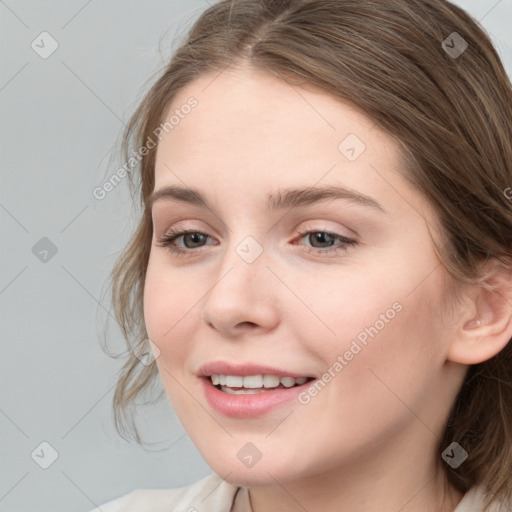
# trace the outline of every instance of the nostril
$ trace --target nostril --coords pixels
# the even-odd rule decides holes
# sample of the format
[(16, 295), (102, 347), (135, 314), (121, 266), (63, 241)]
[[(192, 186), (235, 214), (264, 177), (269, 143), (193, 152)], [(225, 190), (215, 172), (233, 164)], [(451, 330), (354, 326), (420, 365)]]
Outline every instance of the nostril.
[(238, 324), (238, 326), (247, 327), (245, 326), (252, 327), (257, 325), (253, 322), (246, 321), (248, 322), (242, 322)]

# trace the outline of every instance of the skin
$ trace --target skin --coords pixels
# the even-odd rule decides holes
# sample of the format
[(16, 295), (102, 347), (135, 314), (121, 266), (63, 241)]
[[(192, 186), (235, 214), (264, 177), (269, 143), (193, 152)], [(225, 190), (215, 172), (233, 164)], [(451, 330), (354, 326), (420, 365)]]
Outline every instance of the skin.
[[(461, 385), (469, 364), (490, 357), (502, 347), (498, 341), (470, 357), (465, 350), (473, 341), (461, 327), (478, 312), (474, 293), (464, 318), (460, 310), (448, 315), (443, 304), (446, 273), (433, 249), (428, 226), (435, 235), (439, 222), (426, 199), (403, 178), (400, 145), (357, 109), (313, 88), (297, 88), (247, 66), (203, 76), (182, 89), (168, 109), (169, 114), (194, 95), (199, 104), (159, 141), (155, 170), (155, 191), (166, 185), (183, 185), (198, 189), (209, 199), (211, 209), (172, 200), (160, 200), (153, 205), (154, 234), (144, 291), (144, 310), (148, 336), (160, 350), (157, 364), (163, 385), (186, 431), (213, 471), (231, 483), (249, 487), (254, 512), (310, 510), (365, 512), (379, 512), (452, 511), (463, 496), (444, 481), (435, 450), (450, 408)], [(208, 406), (196, 374), (202, 364), (213, 360), (270, 365), (319, 378), (349, 348), (354, 338), (398, 302), (403, 307), (306, 406), (293, 401), (255, 419), (228, 418)], [(266, 211), (266, 194), (288, 187), (342, 185), (376, 199), (388, 213), (347, 200), (329, 200), (291, 210)], [(157, 241), (172, 228), (192, 229), (208, 235), (202, 243), (185, 235), (173, 242), (191, 255), (176, 255)], [(300, 231), (323, 232), (327, 229), (358, 242), (341, 253), (320, 253), (330, 245)], [(348, 134), (356, 134), (367, 149), (353, 162), (337, 149)], [(249, 234), (264, 250), (254, 262), (246, 263), (235, 250)], [(247, 442), (253, 443), (263, 455), (253, 467), (245, 467), (236, 454)]]

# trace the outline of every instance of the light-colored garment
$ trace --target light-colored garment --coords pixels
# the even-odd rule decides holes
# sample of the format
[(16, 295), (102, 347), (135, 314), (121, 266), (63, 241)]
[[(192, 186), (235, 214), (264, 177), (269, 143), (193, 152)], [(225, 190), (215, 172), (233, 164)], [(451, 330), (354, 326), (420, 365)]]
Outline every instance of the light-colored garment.
[[(252, 512), (249, 497), (248, 488), (235, 486), (226, 482), (216, 474), (212, 474), (186, 487), (167, 489), (139, 489), (104, 504), (89, 512)], [(483, 512), (484, 495), (481, 489), (473, 486), (464, 496), (453, 512)], [(500, 508), (496, 502), (491, 508), (489, 512), (504, 512), (509, 509), (505, 507)]]

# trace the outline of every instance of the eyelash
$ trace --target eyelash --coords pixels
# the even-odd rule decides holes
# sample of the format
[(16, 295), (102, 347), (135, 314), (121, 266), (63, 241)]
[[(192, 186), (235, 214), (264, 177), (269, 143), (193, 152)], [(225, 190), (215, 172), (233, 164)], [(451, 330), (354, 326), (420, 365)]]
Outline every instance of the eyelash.
[[(300, 239), (309, 234), (314, 233), (324, 233), (335, 239), (339, 240), (343, 245), (333, 248), (317, 248), (311, 247), (306, 250), (306, 252), (318, 254), (318, 253), (323, 254), (327, 253), (335, 255), (347, 252), (350, 247), (357, 245), (357, 241), (327, 230), (308, 230), (299, 233)], [(192, 256), (192, 253), (197, 251), (193, 249), (182, 248), (172, 245), (175, 240), (181, 236), (188, 234), (199, 234), (208, 237), (207, 234), (197, 230), (185, 230), (175, 229), (177, 230), (172, 230), (159, 239), (156, 245), (167, 248), (172, 253), (179, 256)]]

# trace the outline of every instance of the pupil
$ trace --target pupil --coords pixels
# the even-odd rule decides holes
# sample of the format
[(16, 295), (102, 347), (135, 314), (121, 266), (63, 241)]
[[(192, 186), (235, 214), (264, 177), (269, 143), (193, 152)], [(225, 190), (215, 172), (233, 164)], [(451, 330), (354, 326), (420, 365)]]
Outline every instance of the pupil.
[[(328, 246), (331, 246), (333, 241), (332, 237), (328, 234), (323, 232), (316, 232), (318, 233), (314, 233), (313, 235), (315, 242), (318, 241), (321, 243), (326, 243), (324, 239), (327, 237), (327, 239), (331, 239), (331, 243), (328, 243)], [(314, 244), (313, 242), (313, 246), (315, 246)]]
[[(188, 233), (187, 236), (189, 236), (191, 238), (197, 239), (197, 238), (201, 239), (203, 236), (202, 234), (198, 233)], [(197, 243), (197, 241), (192, 241), (192, 244)], [(184, 239), (185, 241), (186, 239), (186, 235)], [(188, 246), (186, 243), (184, 244), (187, 246)]]

